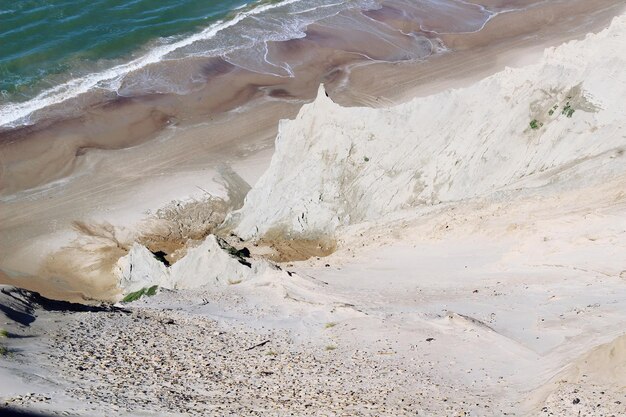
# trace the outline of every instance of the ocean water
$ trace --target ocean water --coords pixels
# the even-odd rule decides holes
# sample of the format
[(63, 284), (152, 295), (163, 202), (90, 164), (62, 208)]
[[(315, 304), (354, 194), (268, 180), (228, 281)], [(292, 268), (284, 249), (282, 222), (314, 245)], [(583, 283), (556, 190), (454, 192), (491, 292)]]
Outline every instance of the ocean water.
[(250, 63), (242, 64), (255, 71), (255, 62), (263, 61), (264, 43), (271, 40), (285, 40), (304, 36), (303, 30), (307, 24), (350, 8), (377, 7), (378, 0), (92, 0), (1, 0), (0, 5), (0, 126), (9, 128), (36, 122), (35, 113), (48, 107), (99, 89), (118, 92), (125, 95), (148, 93), (186, 93), (165, 74), (174, 66), (155, 68), (153, 64), (180, 60), (191, 57), (230, 56), (236, 61), (235, 51), (248, 55)]
[(20, 102), (30, 99), (43, 90), (72, 77), (103, 69), (116, 64), (157, 40), (166, 43), (170, 37), (177, 37), (193, 33), (225, 17), (235, 9), (245, 5), (249, 0), (27, 0), (7, 1), (3, 0), (0, 4), (0, 90), (4, 101)]

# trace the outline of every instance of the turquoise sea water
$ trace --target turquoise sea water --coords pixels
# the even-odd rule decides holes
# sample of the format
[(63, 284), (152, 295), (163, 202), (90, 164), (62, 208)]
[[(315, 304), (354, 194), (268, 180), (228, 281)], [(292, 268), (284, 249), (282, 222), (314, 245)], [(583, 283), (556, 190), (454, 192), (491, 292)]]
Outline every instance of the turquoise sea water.
[[(48, 110), (60, 103), (85, 99), (110, 92), (125, 96), (158, 93), (184, 94), (201, 81), (188, 74), (184, 81), (186, 64), (196, 58), (221, 57), (234, 64), (252, 71), (269, 72), (282, 76), (289, 69), (265, 62), (266, 42), (286, 40), (305, 36), (303, 31), (308, 24), (335, 15), (343, 10), (378, 7), (378, 0), (0, 0), (0, 126), (9, 128), (35, 123), (38, 118), (50, 116)], [(63, 114), (71, 111), (73, 104), (62, 109)]]
[(15, 0), (0, 0), (0, 90), (3, 96), (1, 100), (14, 102), (28, 100), (42, 90), (62, 81), (73, 73), (80, 75), (114, 63), (118, 60), (127, 58), (155, 40), (167, 41), (166, 37), (181, 36), (195, 32), (218, 20), (227, 17), (231, 11), (246, 4), (248, 0)]

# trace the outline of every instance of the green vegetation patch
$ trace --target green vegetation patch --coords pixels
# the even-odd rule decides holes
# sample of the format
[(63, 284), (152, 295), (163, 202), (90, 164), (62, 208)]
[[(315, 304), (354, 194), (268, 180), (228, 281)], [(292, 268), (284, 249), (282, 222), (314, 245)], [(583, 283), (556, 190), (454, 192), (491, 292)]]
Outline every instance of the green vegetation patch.
[(9, 337), (9, 335), (8, 331), (4, 329), (0, 329), (0, 338), (5, 338)]
[(535, 119), (533, 119), (530, 123), (530, 128), (534, 130), (537, 130), (544, 124)]
[(562, 113), (563, 114), (570, 118), (572, 117), (575, 111), (576, 110), (572, 108), (569, 102), (567, 102), (565, 107), (563, 108)]
[(135, 292), (130, 293), (125, 296), (122, 300), (123, 303), (132, 302), (137, 300), (144, 296), (153, 296), (156, 294), (158, 287), (159, 286), (155, 285), (148, 288), (144, 288)]

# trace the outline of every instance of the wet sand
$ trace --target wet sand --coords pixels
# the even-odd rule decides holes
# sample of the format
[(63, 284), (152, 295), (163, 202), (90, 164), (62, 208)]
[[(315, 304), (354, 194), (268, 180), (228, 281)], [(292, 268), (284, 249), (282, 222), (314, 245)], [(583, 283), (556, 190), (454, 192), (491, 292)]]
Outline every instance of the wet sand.
[[(261, 74), (243, 69), (216, 58), (199, 60), (193, 68), (202, 70), (208, 82), (202, 89), (182, 96), (165, 94), (113, 99), (89, 106), (78, 118), (45, 121), (33, 126), (1, 132), (0, 247), (0, 281), (59, 296), (59, 287), (69, 297), (105, 298), (114, 291), (114, 283), (97, 273), (77, 282), (69, 282), (67, 274), (57, 274), (42, 270), (42, 259), (74, 238), (71, 223), (78, 220), (91, 220), (129, 227), (142, 218), (147, 210), (156, 209), (171, 201), (202, 195), (204, 189), (217, 194), (223, 191), (213, 180), (216, 166), (224, 162), (232, 165), (252, 184), (268, 164), (279, 119), (293, 117), (303, 103), (313, 98), (319, 82), (324, 81), (333, 100), (343, 105), (385, 106), (452, 87), (464, 86), (506, 66), (532, 61), (543, 48), (602, 29), (623, 9), (622, 1), (602, 0), (591, 3), (587, 1), (556, 1), (545, 4), (534, 1), (488, 1), (479, 3), (504, 10), (512, 7), (533, 6), (526, 10), (499, 14), (489, 21), (483, 30), (475, 33), (437, 35), (449, 51), (422, 61), (374, 62), (362, 54), (366, 49), (372, 57), (387, 60), (402, 59), (402, 48), (424, 46), (424, 39), (434, 39), (434, 34), (421, 30), (418, 45), (400, 35), (394, 47), (364, 37), (352, 38), (338, 26), (310, 25), (307, 38), (267, 44), (271, 61), (301, 63), (292, 67), (296, 77), (290, 78)], [(371, 16), (403, 31), (414, 23), (398, 20), (391, 7)], [(436, 22), (428, 22), (429, 31), (436, 27)], [(444, 27), (454, 22), (440, 22)], [(433, 51), (423, 50), (426, 57)]]

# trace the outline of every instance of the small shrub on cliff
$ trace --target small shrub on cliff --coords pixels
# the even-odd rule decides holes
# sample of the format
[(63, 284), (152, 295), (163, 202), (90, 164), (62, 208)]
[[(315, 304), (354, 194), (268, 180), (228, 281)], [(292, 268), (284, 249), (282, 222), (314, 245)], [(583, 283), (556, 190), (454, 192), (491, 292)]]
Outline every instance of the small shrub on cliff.
[(152, 296), (156, 294), (158, 287), (157, 285), (151, 287), (142, 289), (128, 294), (121, 301), (126, 303), (135, 301), (139, 299), (145, 295), (146, 296)]
[(530, 123), (530, 125), (531, 129), (536, 130), (540, 128), (540, 127), (544, 124), (535, 119), (533, 119)]
[(566, 115), (570, 119), (573, 115), (575, 111), (576, 110), (572, 108), (569, 102), (567, 102), (566, 105), (562, 111), (562, 114)]

